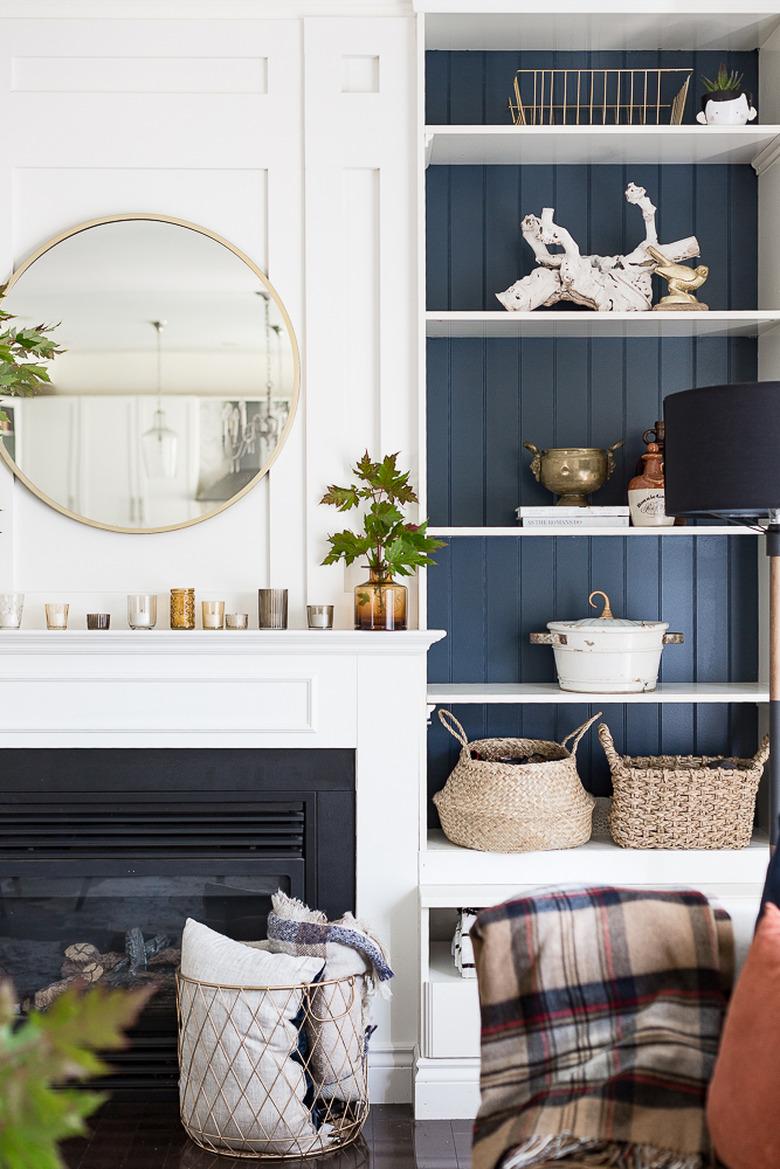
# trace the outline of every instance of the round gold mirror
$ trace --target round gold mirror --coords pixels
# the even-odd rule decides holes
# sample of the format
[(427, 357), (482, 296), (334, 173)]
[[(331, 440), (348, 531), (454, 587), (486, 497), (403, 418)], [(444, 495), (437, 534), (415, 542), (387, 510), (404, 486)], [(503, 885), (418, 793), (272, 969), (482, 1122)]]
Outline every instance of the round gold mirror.
[(84, 223), (46, 243), (20, 266), (9, 281), (3, 308), (15, 315), (17, 327), (53, 322), (51, 336), (63, 350), (49, 365), (51, 382), (32, 398), (1, 397), (0, 405), (9, 418), (0, 434), (0, 454), (16, 476), (51, 507), (85, 524), (130, 534), (169, 531), (198, 523), (225, 509), (251, 489), (267, 473), (290, 431), (299, 395), (300, 367), (296, 338), (283, 303), (261, 270), (242, 251), (203, 227), (164, 216), (133, 213)]

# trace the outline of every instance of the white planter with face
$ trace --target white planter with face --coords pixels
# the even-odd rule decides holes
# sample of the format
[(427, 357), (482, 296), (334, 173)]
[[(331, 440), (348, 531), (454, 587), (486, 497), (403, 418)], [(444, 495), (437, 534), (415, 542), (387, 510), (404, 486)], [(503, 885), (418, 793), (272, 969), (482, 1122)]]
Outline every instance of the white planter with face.
[(750, 104), (746, 93), (739, 93), (739, 95), (725, 99), (712, 96), (707, 98), (704, 108), (697, 116), (697, 121), (703, 125), (743, 125), (757, 118), (757, 110)]

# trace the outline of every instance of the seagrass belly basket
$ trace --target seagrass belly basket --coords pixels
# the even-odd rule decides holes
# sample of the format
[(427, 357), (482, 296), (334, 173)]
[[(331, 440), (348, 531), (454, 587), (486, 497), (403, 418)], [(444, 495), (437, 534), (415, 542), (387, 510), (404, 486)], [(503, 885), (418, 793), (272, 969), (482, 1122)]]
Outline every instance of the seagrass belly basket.
[(590, 840), (594, 799), (583, 787), (576, 766), (576, 751), (581, 738), (600, 715), (596, 714), (559, 743), (539, 740), (504, 738), (478, 740), (470, 743), (461, 724), (449, 710), (439, 710), (440, 722), (461, 745), (460, 757), (444, 788), (433, 797), (445, 835), (455, 844), (480, 851), (513, 852), (574, 848)]

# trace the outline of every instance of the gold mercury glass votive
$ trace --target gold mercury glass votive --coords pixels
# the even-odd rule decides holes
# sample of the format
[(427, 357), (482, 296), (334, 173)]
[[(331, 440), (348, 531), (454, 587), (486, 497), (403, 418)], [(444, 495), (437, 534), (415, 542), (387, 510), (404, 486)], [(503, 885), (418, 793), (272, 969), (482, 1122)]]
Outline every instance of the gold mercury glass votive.
[(178, 630), (194, 630), (196, 625), (195, 608), (195, 588), (171, 588), (170, 593), (170, 628)]
[(222, 630), (224, 627), (225, 605), (225, 601), (202, 601), (201, 607), (202, 623), (203, 630)]

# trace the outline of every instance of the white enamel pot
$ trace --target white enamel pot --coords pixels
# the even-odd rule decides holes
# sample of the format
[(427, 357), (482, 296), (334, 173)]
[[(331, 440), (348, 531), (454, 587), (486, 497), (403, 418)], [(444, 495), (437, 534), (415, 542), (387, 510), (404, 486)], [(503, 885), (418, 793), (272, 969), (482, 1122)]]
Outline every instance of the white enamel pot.
[(531, 644), (552, 645), (559, 684), (562, 690), (586, 693), (629, 693), (655, 690), (663, 645), (683, 643), (683, 633), (668, 633), (668, 623), (657, 621), (637, 621), (614, 618), (607, 595), (596, 590), (588, 598), (590, 606), (595, 607), (594, 597), (600, 596), (605, 600), (602, 616), (574, 621), (552, 621), (547, 624), (548, 632), (530, 634)]

